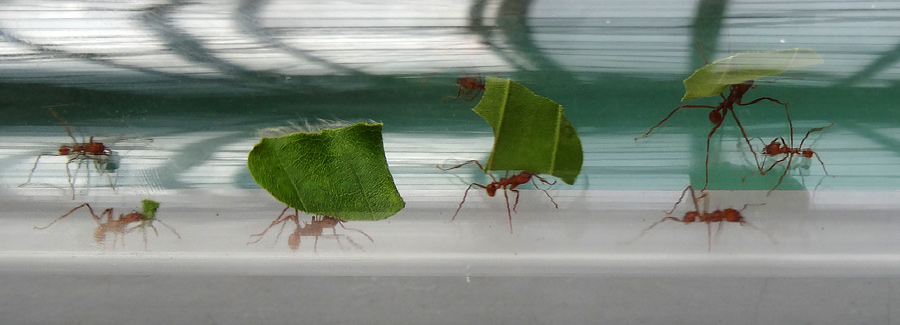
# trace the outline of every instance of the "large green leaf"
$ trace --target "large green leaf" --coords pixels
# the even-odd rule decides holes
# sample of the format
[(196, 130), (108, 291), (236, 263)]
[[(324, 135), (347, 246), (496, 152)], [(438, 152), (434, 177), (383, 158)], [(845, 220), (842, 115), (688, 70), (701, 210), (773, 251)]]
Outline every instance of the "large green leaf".
[(563, 114), (561, 105), (547, 98), (536, 95), (525, 87), (509, 79), (489, 77), (486, 79), (484, 95), (473, 111), (485, 119), (492, 128), (495, 137), (494, 146), (488, 160), (484, 165), (485, 171), (498, 170), (521, 170), (534, 174), (549, 174), (557, 177), (567, 184), (573, 184), (581, 169), (583, 154), (580, 140), (575, 130)]
[(755, 51), (741, 53), (715, 61), (698, 69), (689, 77), (683, 81), (686, 91), (682, 101), (700, 97), (718, 96), (730, 85), (769, 76), (778, 75), (788, 70), (795, 69), (817, 64), (821, 64), (823, 60), (814, 50), (805, 48), (788, 49), (771, 51)]
[(279, 137), (263, 138), (248, 155), (248, 168), (255, 181), (277, 199), (291, 207), (312, 214), (328, 216), (343, 220), (380, 220), (394, 215), (405, 206), (395, 186), (386, 161), (382, 138), (382, 123), (369, 124), (361, 122), (353, 125), (335, 129), (326, 129), (316, 133), (297, 132)]

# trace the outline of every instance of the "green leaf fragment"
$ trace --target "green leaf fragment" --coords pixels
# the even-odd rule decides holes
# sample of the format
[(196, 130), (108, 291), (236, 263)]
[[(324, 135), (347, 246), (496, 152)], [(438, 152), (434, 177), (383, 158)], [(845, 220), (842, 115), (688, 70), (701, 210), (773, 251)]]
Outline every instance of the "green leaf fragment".
[(298, 132), (279, 137), (264, 138), (253, 148), (248, 157), (248, 168), (255, 181), (277, 199), (291, 207), (312, 214), (328, 216), (343, 220), (380, 220), (394, 215), (406, 205), (397, 190), (387, 164), (383, 146), (381, 123), (368, 124), (361, 122), (354, 125), (312, 133)]
[(159, 207), (159, 202), (147, 199), (143, 199), (142, 202), (142, 212), (141, 212), (144, 217), (141, 219), (147, 220), (151, 220), (155, 219), (155, 213)]
[(473, 111), (485, 119), (492, 128), (495, 137), (494, 146), (488, 160), (484, 165), (484, 171), (499, 170), (520, 170), (535, 174), (549, 174), (559, 178), (567, 184), (573, 184), (581, 169), (583, 154), (580, 140), (575, 130), (563, 114), (561, 105), (547, 98), (536, 95), (524, 86), (509, 79), (489, 77), (486, 79), (484, 95)]
[(755, 51), (741, 53), (715, 61), (698, 69), (689, 77), (683, 81), (686, 91), (682, 101), (686, 101), (694, 98), (716, 96), (722, 93), (729, 85), (741, 83), (747, 81), (780, 74), (786, 71), (823, 63), (823, 59), (814, 50), (805, 48), (788, 49), (771, 51)]

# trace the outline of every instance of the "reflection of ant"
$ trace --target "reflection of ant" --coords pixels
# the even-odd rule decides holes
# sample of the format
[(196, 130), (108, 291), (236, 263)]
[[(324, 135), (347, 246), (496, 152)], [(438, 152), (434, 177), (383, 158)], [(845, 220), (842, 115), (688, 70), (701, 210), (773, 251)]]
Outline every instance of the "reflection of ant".
[[(713, 110), (709, 113), (708, 118), (714, 125), (707, 138), (705, 165), (705, 177), (703, 191), (705, 191), (708, 185), (709, 173), (708, 167), (709, 163), (709, 157), (710, 141), (712, 136), (722, 124), (726, 116), (730, 112), (747, 144), (750, 145), (750, 141), (742, 125), (734, 112), (734, 105), (743, 106), (751, 105), (764, 100), (767, 100), (784, 106), (787, 115), (787, 119), (792, 139), (793, 137), (793, 128), (788, 109), (788, 104), (769, 97), (761, 97), (746, 103), (741, 103), (743, 95), (750, 89), (755, 89), (754, 80), (748, 80), (743, 82), (735, 84), (731, 84), (729, 94), (726, 98), (723, 94), (719, 94), (723, 101), (716, 106), (698, 105), (684, 105), (677, 107), (656, 125), (652, 127), (643, 135), (634, 139), (636, 140), (647, 137), (654, 129), (660, 126), (675, 114), (679, 110), (683, 108), (708, 108)], [(758, 158), (751, 145), (750, 150), (759, 166)], [(709, 63), (704, 54), (704, 60), (708, 65)], [(700, 47), (699, 41), (697, 44)]]
[(329, 228), (333, 230), (333, 235), (341, 246), (340, 238), (345, 237), (352, 245), (358, 249), (362, 249), (362, 246), (353, 241), (349, 236), (336, 233), (336, 226), (339, 225), (344, 229), (356, 231), (368, 238), (374, 244), (374, 239), (364, 232), (358, 229), (345, 227), (342, 220), (326, 216), (312, 216), (309, 223), (303, 222), (302, 227), (299, 221), (298, 209), (294, 209), (294, 214), (285, 215), (291, 207), (286, 207), (278, 217), (264, 230), (260, 233), (251, 235), (251, 237), (260, 237), (253, 241), (247, 243), (257, 243), (261, 240), (267, 231), (278, 224), (283, 224), (276, 238), (277, 242), (288, 220), (293, 221), (296, 227), (293, 233), (289, 236), (288, 243), (291, 250), (298, 250), (300, 242), (300, 237), (306, 236), (315, 238), (314, 243), (314, 252), (317, 252), (317, 246), (318, 238), (323, 235), (323, 230)]
[[(172, 227), (164, 223), (155, 216), (155, 212), (158, 205), (155, 201), (143, 200), (144, 213), (140, 213), (136, 211), (126, 214), (120, 214), (118, 219), (113, 219), (113, 208), (105, 209), (98, 217), (94, 212), (91, 206), (87, 203), (82, 204), (72, 209), (46, 226), (42, 227), (35, 227), (35, 229), (42, 230), (46, 229), (58, 221), (63, 219), (82, 207), (86, 207), (98, 225), (94, 232), (94, 240), (98, 243), (103, 244), (108, 233), (114, 234), (114, 241), (121, 237), (122, 239), (122, 245), (124, 248), (124, 235), (140, 228), (143, 235), (143, 240), (146, 250), (148, 241), (147, 240), (146, 227), (150, 227), (158, 237), (158, 231), (152, 222), (158, 222), (173, 232), (177, 238), (181, 239), (180, 234)], [(105, 222), (101, 222), (103, 215), (107, 217)], [(139, 223), (129, 228), (128, 226), (133, 223)]]
[[(484, 80), (480, 78), (470, 77), (462, 77), (457, 79), (455, 85), (457, 85), (459, 89), (457, 96), (447, 96), (442, 99), (453, 98), (459, 98), (469, 102), (473, 101), (480, 94), (485, 90)], [(476, 93), (470, 98), (464, 97), (469, 95), (474, 92)]]
[[(801, 141), (798, 147), (792, 147), (787, 144), (784, 139), (780, 137), (772, 140), (772, 142), (763, 147), (762, 154), (765, 156), (763, 162), (757, 166), (759, 175), (765, 175), (781, 162), (787, 161), (787, 166), (775, 185), (769, 192), (773, 191), (781, 184), (783, 179), (786, 175), (791, 166), (792, 158), (797, 155), (810, 159), (815, 156), (820, 163), (826, 175), (830, 176), (825, 167), (824, 163), (816, 152), (809, 148), (802, 148), (805, 141), (812, 132), (821, 131), (826, 128), (833, 127), (834, 122), (827, 126), (810, 129)], [(775, 157), (779, 155), (785, 155), (784, 157), (776, 161), (768, 168), (764, 169), (765, 159), (769, 156)], [(743, 181), (749, 176), (756, 172), (744, 176)], [(793, 143), (793, 138), (791, 142)]]
[[(638, 236), (630, 241), (633, 241), (640, 237), (657, 225), (665, 221), (670, 220), (682, 222), (686, 224), (698, 222), (706, 223), (708, 228), (708, 251), (711, 250), (712, 236), (711, 227), (711, 223), (717, 222), (719, 223), (716, 235), (720, 233), (723, 226), (723, 222), (728, 222), (739, 223), (743, 226), (747, 226), (760, 230), (745, 220), (741, 213), (749, 204), (745, 204), (743, 208), (739, 210), (731, 208), (727, 208), (723, 210), (716, 210), (712, 212), (707, 212), (708, 199), (706, 192), (699, 197), (696, 196), (695, 191), (692, 186), (688, 186), (682, 193), (679, 199), (670, 211), (665, 211), (667, 216), (660, 220), (652, 224), (641, 232)], [(694, 210), (686, 212), (681, 219), (671, 216), (671, 215), (684, 198), (689, 190), (694, 206)], [(703, 212), (700, 211), (699, 200), (705, 198)]]
[[(464, 193), (464, 196), (451, 220), (454, 220), (464, 203), (468, 192), (474, 185), (485, 189), (487, 193), (490, 197), (494, 197), (497, 190), (502, 188), (504, 191), (504, 196), (506, 200), (509, 219), (510, 232), (513, 233), (511, 212), (515, 212), (519, 199), (519, 191), (515, 188), (530, 181), (536, 188), (540, 189), (534, 180), (536, 178), (545, 184), (553, 186), (556, 182), (549, 182), (540, 176), (523, 171), (510, 177), (508, 170), (505, 176), (498, 181), (492, 174), (487, 173), (494, 181), (486, 185), (475, 183), (471, 183)], [(458, 168), (468, 164), (475, 163), (482, 171), (484, 168), (477, 160), (468, 160), (470, 161), (448, 168), (443, 168), (437, 165), (437, 168), (446, 171)], [(509, 205), (509, 199), (507, 194), (507, 190), (512, 191), (516, 193), (516, 199), (511, 211)], [(558, 210), (558, 206), (546, 190), (541, 189), (548, 197)]]
[[(33, 167), (25, 183), (21, 184), (20, 187), (30, 183), (34, 173), (42, 156), (69, 156), (66, 166), (67, 177), (72, 191), (72, 199), (75, 198), (74, 180), (69, 166), (74, 160), (79, 160), (78, 169), (81, 165), (80, 162), (85, 159), (93, 161), (98, 170), (107, 163), (113, 152), (101, 142), (95, 142), (93, 136), (89, 137), (88, 143), (78, 142), (73, 135), (67, 122), (59, 116), (53, 108), (50, 109), (51, 114), (59, 120), (65, 128), (68, 135), (74, 142), (70, 145), (64, 144), (60, 146), (57, 153), (45, 153), (38, 155)], [(115, 187), (110, 180), (110, 186)]]

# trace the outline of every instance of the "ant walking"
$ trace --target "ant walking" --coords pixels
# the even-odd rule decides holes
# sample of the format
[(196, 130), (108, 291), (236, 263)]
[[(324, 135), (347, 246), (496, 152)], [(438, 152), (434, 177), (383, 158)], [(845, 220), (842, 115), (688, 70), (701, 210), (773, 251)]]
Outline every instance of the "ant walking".
[[(100, 216), (96, 215), (89, 203), (84, 203), (72, 209), (44, 227), (33, 227), (38, 230), (44, 230), (73, 213), (80, 208), (86, 207), (98, 225), (94, 232), (94, 240), (99, 244), (103, 244), (106, 239), (107, 234), (112, 233), (114, 236), (114, 243), (121, 236), (123, 249), (125, 244), (124, 239), (125, 234), (130, 233), (140, 228), (142, 232), (144, 245), (146, 250), (148, 244), (146, 227), (150, 227), (159, 238), (158, 230), (152, 223), (158, 222), (173, 232), (178, 239), (181, 239), (180, 234), (172, 227), (158, 219), (155, 214), (159, 204), (151, 200), (142, 200), (143, 213), (135, 211), (127, 214), (120, 214), (117, 220), (113, 218), (113, 208), (108, 208), (103, 211)], [(102, 222), (102, 216), (106, 216), (106, 221)], [(136, 225), (129, 227), (132, 223), (138, 223)]]
[[(534, 179), (536, 178), (545, 184), (553, 186), (556, 182), (549, 182), (540, 176), (523, 171), (510, 177), (508, 170), (505, 177), (501, 177), (498, 181), (491, 173), (486, 173), (491, 177), (493, 181), (486, 185), (475, 183), (471, 183), (465, 191), (464, 196), (457, 209), (450, 221), (453, 221), (463, 206), (469, 190), (475, 186), (485, 189), (487, 193), (490, 197), (494, 197), (498, 189), (503, 189), (507, 207), (509, 220), (510, 232), (513, 232), (511, 212), (516, 212), (520, 192), (517, 187), (530, 181), (538, 189), (542, 190), (558, 210), (558, 205), (545, 189), (540, 189)], [(448, 168), (435, 166), (443, 171), (447, 171), (462, 167), (462, 166), (474, 163), (482, 170), (485, 168), (476, 160), (470, 160), (461, 164)], [(512, 191), (516, 193), (516, 198), (512, 209), (510, 210), (507, 190)]]
[[(88, 142), (78, 142), (73, 135), (68, 124), (64, 119), (60, 117), (54, 109), (50, 108), (50, 113), (62, 123), (68, 135), (73, 141), (71, 145), (65, 144), (61, 145), (56, 153), (43, 153), (38, 155), (25, 183), (18, 186), (20, 187), (29, 184), (34, 173), (42, 156), (68, 156), (69, 158), (66, 164), (67, 179), (70, 185), (72, 192), (72, 199), (75, 199), (75, 181), (69, 165), (74, 161), (79, 160), (79, 164), (77, 170), (81, 168), (81, 161), (86, 159), (93, 161), (97, 169), (101, 171), (101, 166), (105, 165), (113, 153), (109, 147), (100, 142), (95, 142), (93, 136), (89, 137)], [(115, 188), (115, 186), (110, 179), (110, 186)]]
[(293, 233), (289, 236), (288, 243), (290, 249), (296, 251), (299, 247), (301, 237), (314, 237), (314, 253), (317, 253), (317, 244), (319, 237), (323, 236), (324, 229), (332, 229), (333, 235), (341, 245), (340, 237), (345, 237), (355, 248), (362, 249), (362, 246), (353, 241), (351, 237), (343, 234), (338, 234), (335, 227), (339, 225), (344, 229), (358, 232), (374, 243), (374, 239), (363, 231), (353, 228), (349, 228), (344, 225), (342, 220), (327, 216), (312, 216), (309, 224), (304, 221), (302, 225), (299, 220), (299, 212), (295, 208), (293, 214), (286, 214), (290, 207), (286, 207), (278, 217), (265, 229), (260, 233), (251, 235), (251, 237), (259, 237), (254, 241), (249, 242), (246, 244), (257, 243), (261, 240), (268, 230), (277, 225), (283, 224), (276, 238), (276, 243), (288, 221), (293, 221), (296, 227)]
[[(640, 139), (645, 138), (655, 129), (660, 126), (675, 114), (679, 110), (685, 108), (705, 108), (712, 109), (707, 117), (714, 125), (707, 137), (706, 145), (705, 172), (704, 186), (701, 191), (705, 191), (707, 189), (709, 177), (709, 171), (710, 141), (712, 137), (724, 121), (730, 111), (733, 118), (747, 144), (750, 145), (750, 141), (739, 119), (734, 112), (734, 106), (748, 106), (763, 101), (769, 101), (784, 106), (787, 117), (791, 138), (793, 138), (793, 129), (788, 108), (788, 103), (784, 103), (776, 99), (768, 97), (761, 97), (746, 103), (742, 103), (743, 96), (751, 89), (755, 89), (754, 80), (749, 80), (735, 84), (731, 84), (728, 97), (720, 94), (723, 101), (716, 106), (700, 105), (684, 105), (677, 107), (672, 111), (663, 119), (641, 136), (634, 138), (636, 141)], [(759, 160), (751, 145), (750, 149), (758, 166)], [(702, 53), (702, 49), (698, 41), (697, 45)], [(704, 54), (703, 56), (704, 61), (709, 64)]]
[[(454, 85), (458, 86), (458, 94), (455, 96), (447, 96), (442, 99), (453, 98), (457, 98), (462, 99), (468, 102), (472, 101), (485, 91), (485, 84), (483, 78), (467, 77), (462, 77), (457, 79), (456, 83)], [(466, 98), (466, 97), (474, 92), (471, 98)]]
[[(707, 193), (697, 196), (693, 187), (689, 185), (685, 189), (671, 211), (665, 211), (666, 216), (659, 221), (655, 222), (645, 229), (636, 237), (629, 242), (635, 241), (657, 225), (668, 220), (678, 221), (687, 224), (699, 222), (706, 223), (708, 230), (708, 251), (711, 251), (712, 237), (711, 224), (718, 221), (718, 228), (716, 232), (716, 237), (720, 233), (725, 222), (739, 223), (743, 226), (747, 226), (759, 230), (759, 229), (751, 224), (742, 216), (741, 212), (751, 204), (746, 204), (739, 210), (731, 208), (727, 208), (723, 210), (716, 210), (712, 212), (707, 212), (707, 208), (708, 202)], [(671, 215), (684, 198), (689, 191), (694, 205), (694, 210), (686, 212), (682, 218), (676, 218)], [(702, 213), (699, 204), (699, 199), (705, 199)]]
[[(811, 133), (821, 131), (826, 128), (833, 127), (834, 122), (827, 126), (810, 129), (801, 141), (798, 147), (792, 147), (793, 143), (792, 138), (790, 147), (782, 137), (774, 139), (767, 145), (763, 146), (762, 153), (765, 159), (757, 166), (759, 175), (765, 175), (781, 162), (787, 161), (787, 166), (773, 188), (768, 192), (769, 194), (777, 188), (781, 184), (783, 179), (789, 171), (794, 156), (801, 156), (804, 158), (810, 159), (814, 156), (820, 163), (826, 176), (830, 176), (825, 167), (824, 163), (816, 152), (809, 148), (803, 148), (804, 143)], [(777, 160), (767, 168), (764, 169), (766, 158), (779, 156), (780, 155), (786, 155)], [(754, 172), (743, 177), (742, 182), (749, 176), (758, 172)]]

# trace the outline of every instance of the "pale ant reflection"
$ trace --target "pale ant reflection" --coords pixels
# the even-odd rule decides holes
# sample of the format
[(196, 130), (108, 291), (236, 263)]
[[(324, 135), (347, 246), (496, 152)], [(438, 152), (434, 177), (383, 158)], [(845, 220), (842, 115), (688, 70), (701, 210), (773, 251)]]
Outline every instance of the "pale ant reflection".
[[(341, 238), (345, 239), (356, 249), (363, 250), (362, 246), (354, 241), (351, 237), (344, 234), (338, 234), (336, 230), (336, 226), (340, 225), (343, 229), (355, 231), (363, 235), (374, 244), (374, 239), (370, 236), (361, 230), (344, 226), (344, 221), (339, 219), (327, 216), (312, 216), (309, 223), (299, 221), (299, 211), (295, 208), (293, 214), (286, 214), (290, 207), (286, 207), (276, 219), (265, 229), (260, 233), (251, 235), (251, 237), (259, 237), (255, 240), (247, 243), (248, 245), (258, 243), (271, 228), (279, 224), (282, 225), (275, 239), (277, 243), (288, 221), (292, 221), (295, 225), (295, 229), (288, 239), (288, 245), (290, 249), (296, 251), (301, 243), (301, 237), (314, 237), (314, 253), (317, 253), (317, 245), (319, 237), (330, 236), (334, 237), (338, 243), (343, 248)], [(332, 229), (332, 235), (323, 235), (325, 229)]]
[[(158, 222), (170, 230), (179, 239), (181, 239), (180, 234), (172, 227), (158, 219), (155, 214), (149, 215), (135, 211), (127, 214), (120, 214), (116, 220), (113, 216), (113, 208), (108, 208), (103, 211), (100, 216), (96, 215), (89, 203), (83, 203), (64, 214), (46, 226), (42, 227), (33, 227), (38, 230), (44, 230), (75, 212), (77, 210), (86, 207), (96, 223), (98, 224), (94, 231), (93, 237), (95, 242), (102, 245), (105, 243), (108, 234), (112, 234), (114, 237), (113, 247), (118, 239), (122, 239), (121, 247), (125, 247), (124, 239), (125, 235), (139, 229), (141, 230), (145, 249), (149, 248), (146, 228), (150, 227), (158, 238), (159, 236), (158, 230), (153, 223)], [(104, 223), (102, 216), (107, 216)]]

